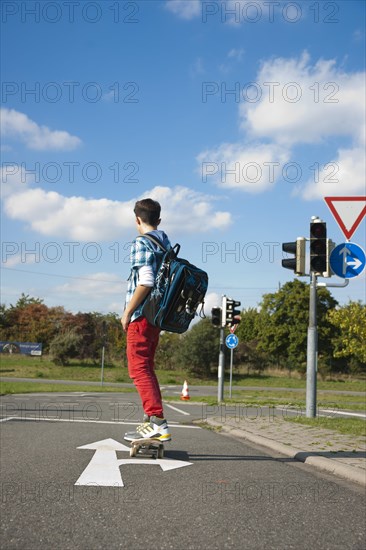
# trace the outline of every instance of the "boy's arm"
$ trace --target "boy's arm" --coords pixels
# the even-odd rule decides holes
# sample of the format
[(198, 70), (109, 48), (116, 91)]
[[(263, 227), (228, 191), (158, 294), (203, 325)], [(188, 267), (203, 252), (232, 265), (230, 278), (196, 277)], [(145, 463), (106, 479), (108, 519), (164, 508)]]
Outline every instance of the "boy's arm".
[(131, 299), (127, 305), (122, 317), (121, 321), (124, 331), (127, 331), (128, 326), (133, 312), (143, 301), (147, 296), (151, 290), (151, 286), (138, 285), (135, 290)]

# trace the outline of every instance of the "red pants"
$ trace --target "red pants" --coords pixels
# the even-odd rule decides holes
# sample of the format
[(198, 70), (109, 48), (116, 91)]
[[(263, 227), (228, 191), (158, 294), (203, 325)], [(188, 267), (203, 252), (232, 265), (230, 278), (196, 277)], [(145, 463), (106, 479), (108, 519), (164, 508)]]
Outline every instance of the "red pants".
[(163, 413), (162, 398), (158, 381), (154, 369), (154, 358), (159, 339), (160, 329), (152, 325), (144, 317), (140, 317), (129, 324), (127, 332), (127, 355), (129, 376), (133, 380), (141, 399), (144, 412), (150, 416), (164, 417)]

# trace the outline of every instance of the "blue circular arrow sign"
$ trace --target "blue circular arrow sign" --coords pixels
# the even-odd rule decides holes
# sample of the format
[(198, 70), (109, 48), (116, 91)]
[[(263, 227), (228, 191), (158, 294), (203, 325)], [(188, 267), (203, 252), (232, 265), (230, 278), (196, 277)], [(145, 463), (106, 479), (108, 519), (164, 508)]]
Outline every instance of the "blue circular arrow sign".
[(330, 264), (331, 268), (336, 275), (343, 278), (347, 278), (347, 279), (356, 277), (361, 274), (365, 267), (366, 261), (365, 251), (358, 245), (354, 243), (347, 242), (339, 245), (333, 250), (330, 256)]
[(233, 349), (237, 347), (239, 341), (238, 337), (234, 334), (232, 333), (227, 336), (225, 341), (226, 345), (229, 349)]

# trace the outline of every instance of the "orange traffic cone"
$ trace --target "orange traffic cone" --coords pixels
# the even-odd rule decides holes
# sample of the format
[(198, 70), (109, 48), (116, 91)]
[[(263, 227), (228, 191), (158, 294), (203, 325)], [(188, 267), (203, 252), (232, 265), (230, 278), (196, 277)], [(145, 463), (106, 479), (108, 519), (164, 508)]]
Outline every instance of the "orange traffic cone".
[(183, 400), (189, 400), (190, 398), (189, 394), (188, 385), (187, 381), (185, 379), (183, 386), (181, 395), (180, 399)]

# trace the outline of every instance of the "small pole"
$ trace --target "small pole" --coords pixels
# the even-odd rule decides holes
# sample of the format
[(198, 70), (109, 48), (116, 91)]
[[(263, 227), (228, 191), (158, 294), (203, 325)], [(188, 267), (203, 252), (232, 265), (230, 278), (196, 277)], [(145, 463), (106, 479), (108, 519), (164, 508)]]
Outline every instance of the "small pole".
[(218, 377), (218, 403), (224, 402), (224, 380), (225, 358), (225, 345), (224, 340), (225, 336), (223, 326), (220, 329), (220, 349), (219, 354)]
[(102, 326), (102, 351), (101, 370), (101, 384), (103, 387), (104, 379), (104, 364), (105, 352), (105, 348), (107, 332), (107, 322), (103, 319)]
[(105, 347), (103, 344), (102, 350), (102, 354), (101, 371), (101, 385), (103, 386), (104, 369), (104, 359), (105, 351)]
[(306, 389), (306, 417), (312, 418), (316, 417), (317, 382), (317, 361), (318, 341), (317, 318), (317, 277), (313, 271), (311, 274), (309, 306), (309, 320), (307, 340), (307, 366)]
[(230, 353), (230, 381), (229, 394), (230, 400), (232, 397), (232, 386), (233, 368), (233, 356), (234, 350), (235, 349), (231, 348)]

